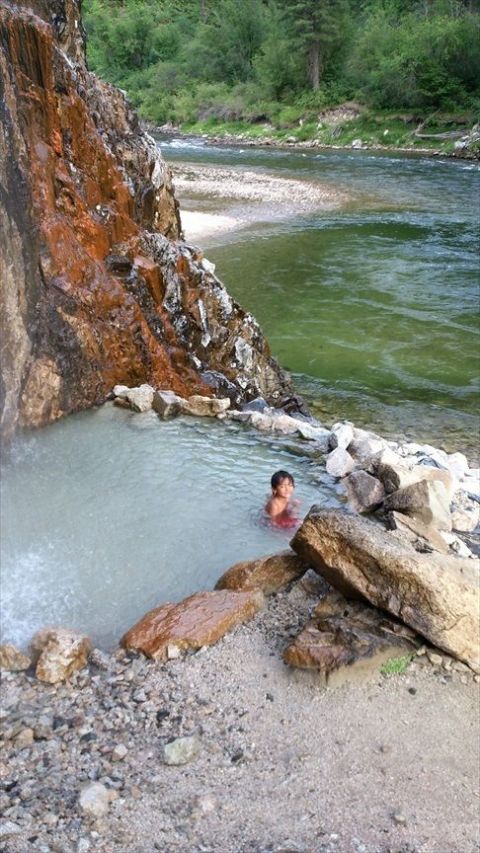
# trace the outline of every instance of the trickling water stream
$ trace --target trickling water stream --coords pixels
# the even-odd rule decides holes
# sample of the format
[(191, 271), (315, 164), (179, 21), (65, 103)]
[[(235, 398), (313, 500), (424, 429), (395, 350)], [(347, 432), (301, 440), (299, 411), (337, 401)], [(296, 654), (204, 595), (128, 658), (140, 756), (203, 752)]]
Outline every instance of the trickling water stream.
[(306, 513), (311, 504), (336, 505), (338, 501), (333, 485), (318, 483), (319, 470), (307, 459), (287, 452), (288, 441), (269, 442), (240, 426), (203, 419), (182, 419), (162, 423), (154, 413), (138, 415), (108, 405), (99, 410), (76, 415), (17, 440), (10, 461), (3, 466), (1, 485), (2, 537), (1, 551), (3, 619), (1, 625), (3, 640), (25, 645), (35, 630), (49, 624), (61, 624), (85, 630), (102, 648), (114, 645), (125, 631), (146, 611), (169, 600), (176, 601), (195, 591), (212, 588), (220, 575), (236, 562), (286, 548), (292, 532), (271, 530), (259, 524), (259, 513), (268, 492), (271, 473), (285, 467), (299, 480), (296, 492)]

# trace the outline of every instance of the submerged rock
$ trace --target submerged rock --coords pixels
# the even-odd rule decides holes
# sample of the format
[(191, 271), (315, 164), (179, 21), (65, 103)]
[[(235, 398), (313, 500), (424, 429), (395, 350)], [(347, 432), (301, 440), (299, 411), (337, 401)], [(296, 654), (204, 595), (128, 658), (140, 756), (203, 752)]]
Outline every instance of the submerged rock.
[(324, 676), (327, 683), (331, 683), (333, 674), (347, 680), (358, 674), (364, 677), (370, 672), (377, 672), (380, 665), (387, 660), (412, 652), (415, 648), (415, 633), (373, 607), (348, 600), (332, 592), (315, 609), (312, 619), (298, 636), (284, 651), (283, 658), (290, 666), (316, 670)]
[(225, 572), (216, 583), (215, 589), (226, 589), (238, 591), (244, 591), (257, 589), (268, 595), (276, 591), (304, 574), (308, 567), (297, 555), (290, 551), (286, 551), (281, 553), (267, 556), (255, 560), (237, 563)]
[(215, 643), (234, 627), (252, 618), (262, 608), (264, 601), (262, 593), (257, 590), (245, 592), (219, 591), (197, 593), (177, 604), (167, 603), (150, 611), (123, 636), (121, 643), (126, 649), (141, 652), (157, 660), (167, 660), (169, 655), (169, 647), (174, 646), (181, 650), (195, 650)]
[(361, 597), (370, 603), (389, 612), (442, 649), (472, 666), (478, 666), (480, 653), (480, 629), (478, 621), (480, 603), (477, 572), (472, 560), (435, 554), (420, 554), (410, 545), (403, 543), (374, 521), (356, 516), (350, 517), (335, 510), (322, 510), (314, 506), (291, 543), (295, 551), (346, 596)]
[(31, 645), (33, 655), (37, 659), (36, 668), (36, 675), (39, 680), (52, 684), (66, 680), (75, 672), (85, 667), (89, 653), (93, 647), (89, 638), (70, 629), (60, 627), (42, 629), (34, 635)]

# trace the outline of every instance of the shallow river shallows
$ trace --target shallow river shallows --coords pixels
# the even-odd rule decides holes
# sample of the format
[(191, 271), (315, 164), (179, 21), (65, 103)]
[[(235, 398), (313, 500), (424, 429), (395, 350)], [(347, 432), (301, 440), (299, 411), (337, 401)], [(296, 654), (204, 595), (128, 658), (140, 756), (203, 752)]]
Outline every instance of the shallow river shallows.
[[(472, 449), (479, 429), (474, 407), (478, 352), (477, 165), (356, 152), (300, 153), (220, 148), (171, 140), (161, 145), (166, 158), (265, 170), (302, 180), (324, 180), (351, 197), (342, 208), (294, 216), (288, 208), (191, 197), (183, 199), (187, 208), (235, 215), (247, 223), (240, 229), (204, 241), (218, 273), (234, 296), (259, 319), (280, 362), (294, 372), (296, 381), (326, 424), (346, 416), (383, 434), (428, 440), (449, 450)], [(238, 425), (192, 419), (160, 422), (155, 414), (135, 415), (110, 406), (73, 416), (42, 430), (18, 437), (10, 457), (4, 462), (1, 481), (1, 639), (25, 646), (36, 629), (52, 623), (84, 629), (102, 648), (112, 647), (135, 620), (152, 607), (213, 586), (218, 576), (235, 562), (282, 549), (288, 544), (289, 533), (260, 526), (258, 514), (267, 494), (270, 475), (282, 467), (294, 473), (305, 512), (312, 503), (335, 506), (340, 500), (332, 481), (306, 457), (290, 450), (291, 441), (267, 439)]]

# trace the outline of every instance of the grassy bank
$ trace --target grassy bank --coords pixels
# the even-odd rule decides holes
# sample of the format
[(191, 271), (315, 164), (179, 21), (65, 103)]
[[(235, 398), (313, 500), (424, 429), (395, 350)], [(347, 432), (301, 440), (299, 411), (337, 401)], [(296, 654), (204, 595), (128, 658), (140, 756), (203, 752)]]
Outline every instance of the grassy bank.
[(470, 135), (475, 122), (474, 114), (437, 114), (430, 117), (413, 114), (388, 111), (373, 111), (356, 104), (349, 103), (325, 111), (314, 117), (308, 114), (296, 114), (289, 122), (283, 121), (276, 124), (266, 122), (224, 121), (215, 117), (202, 121), (183, 123), (179, 129), (183, 134), (204, 135), (217, 139), (232, 139), (261, 144), (300, 144), (341, 147), (366, 147), (394, 149), (425, 150), (445, 155), (456, 154), (460, 156), (480, 157), (480, 143), (472, 139), (466, 149), (457, 147), (465, 137)]

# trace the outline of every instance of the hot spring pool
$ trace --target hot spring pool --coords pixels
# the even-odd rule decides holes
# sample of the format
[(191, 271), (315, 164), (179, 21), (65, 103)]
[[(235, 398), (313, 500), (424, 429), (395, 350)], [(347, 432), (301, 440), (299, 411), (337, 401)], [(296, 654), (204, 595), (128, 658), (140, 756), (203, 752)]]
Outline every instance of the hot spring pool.
[(238, 424), (188, 418), (162, 422), (153, 412), (139, 415), (110, 406), (66, 418), (46, 428), (20, 437), (1, 470), (1, 640), (25, 647), (36, 630), (51, 623), (85, 630), (100, 647), (110, 649), (144, 612), (166, 601), (176, 601), (197, 590), (212, 588), (220, 574), (236, 562), (286, 548), (291, 532), (273, 530), (259, 525), (259, 512), (269, 490), (269, 478), (276, 469), (286, 468), (296, 477), (296, 492), (305, 514), (312, 503), (336, 507), (340, 502), (332, 482), (307, 458), (288, 451), (288, 441), (267, 439)]

